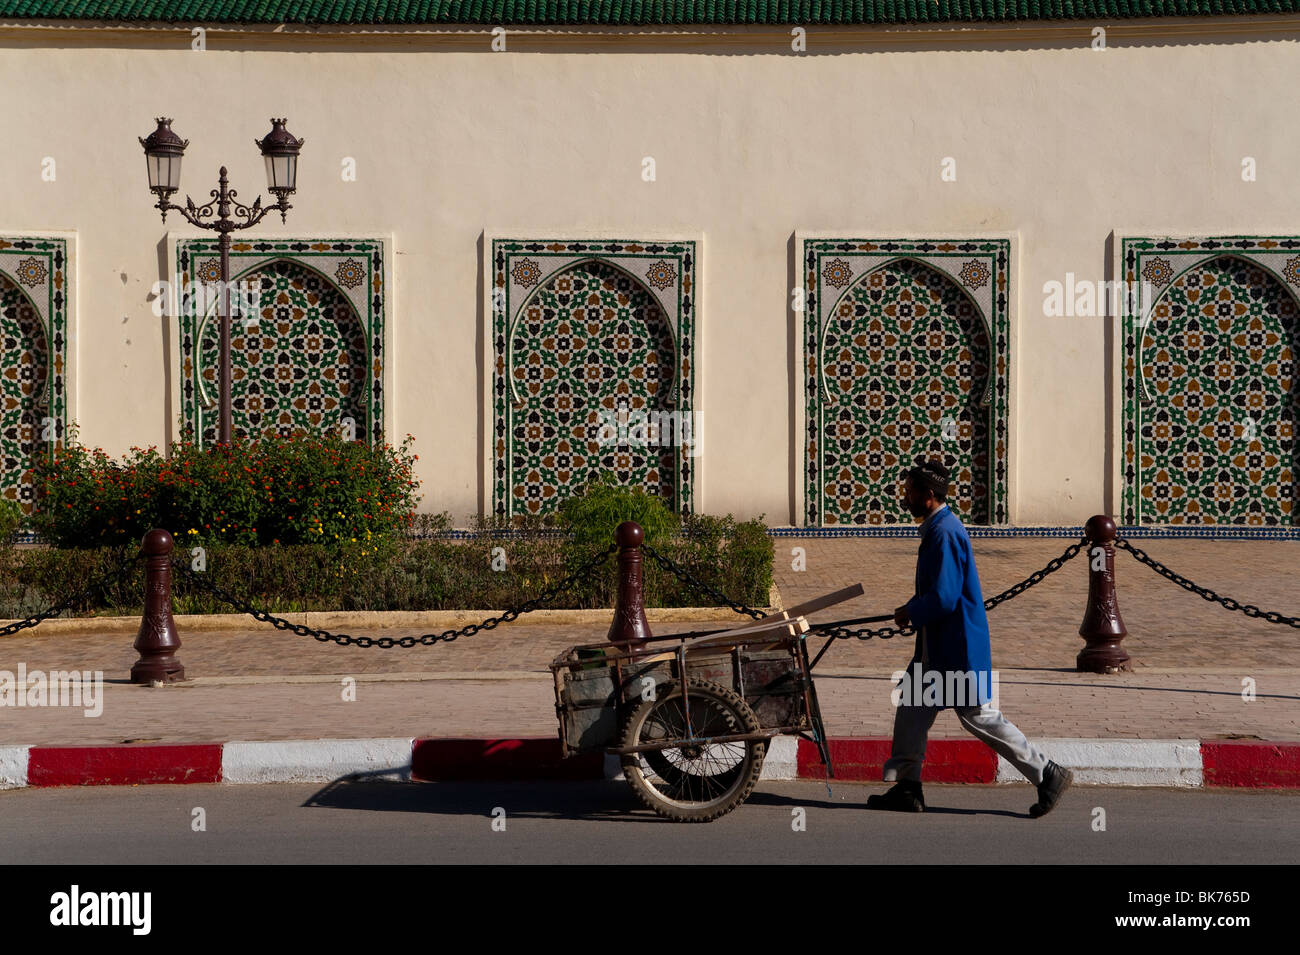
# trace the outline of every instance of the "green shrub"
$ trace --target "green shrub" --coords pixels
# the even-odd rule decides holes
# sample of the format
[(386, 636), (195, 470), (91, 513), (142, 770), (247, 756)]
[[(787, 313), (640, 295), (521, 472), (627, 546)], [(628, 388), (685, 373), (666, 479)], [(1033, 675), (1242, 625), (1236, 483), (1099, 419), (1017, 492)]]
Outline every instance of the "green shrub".
[[(767, 605), (772, 579), (773, 543), (761, 518), (737, 524), (732, 516), (687, 515), (683, 520), (681, 539), (677, 544), (674, 560), (692, 574), (732, 599), (750, 606), (763, 606)], [(714, 603), (697, 592), (696, 603), (709, 604)]]
[(626, 521), (636, 521), (645, 533), (645, 543), (658, 547), (678, 531), (681, 520), (658, 498), (640, 489), (616, 486), (606, 474), (600, 479), (564, 501), (559, 510), (562, 524), (571, 534), (573, 552), (584, 554), (604, 549), (614, 542), (614, 533), (618, 525)]
[(0, 546), (8, 545), (24, 523), (24, 515), (17, 504), (6, 499), (0, 497)]
[(166, 459), (155, 448), (133, 448), (119, 463), (99, 449), (87, 449), (71, 440), (53, 459), (38, 466), (39, 499), (32, 524), (46, 541), (61, 548), (136, 544), (151, 527), (167, 528), (180, 543), (264, 545), (317, 543), (334, 546), (371, 544), (409, 528), (417, 499), (410, 437), (399, 447), (383, 445), (374, 448), (334, 436), (303, 436), (288, 439), (268, 436), (258, 440), (201, 448), (188, 441), (174, 443)]
[(407, 530), (408, 536), (414, 539), (418, 539), (436, 536), (452, 530), (452, 520), (449, 512), (444, 511), (440, 513), (420, 513), (414, 515)]
[[(391, 536), (370, 544), (251, 546), (214, 542), (207, 545), (207, 578), (269, 612), (348, 610), (501, 610), (529, 601), (564, 578), (581, 554), (571, 553), (565, 538), (553, 536), (504, 536), (499, 527), (486, 526), (468, 540), (408, 540)], [(751, 606), (766, 606), (771, 579), (772, 544), (759, 521), (737, 523), (730, 518), (688, 518), (688, 526), (709, 532), (661, 540), (660, 552), (732, 599)], [(0, 618), (20, 618), (58, 603), (132, 560), (137, 546), (70, 549), (0, 547)], [(96, 588), (70, 610), (74, 614), (139, 615), (143, 604), (143, 565), (134, 561), (126, 577)], [(644, 565), (646, 603), (649, 607), (710, 605), (714, 602), (648, 560)], [(172, 575), (176, 613), (225, 613), (233, 609), (180, 573)], [(604, 577), (563, 594), (551, 607), (612, 607), (615, 558), (609, 558)], [(493, 559), (503, 553), (504, 565)]]
[[(573, 573), (596, 552), (603, 551), (615, 543), (615, 530), (624, 521), (635, 521), (644, 531), (644, 543), (659, 551), (679, 532), (680, 520), (661, 500), (639, 488), (629, 488), (615, 485), (607, 474), (563, 502), (558, 513), (559, 523), (570, 536), (562, 547), (566, 572)], [(617, 561), (611, 557), (592, 576), (590, 585), (585, 589), (587, 606), (612, 606), (617, 586)], [(650, 593), (648, 571), (653, 565), (648, 558), (643, 566), (648, 601)]]

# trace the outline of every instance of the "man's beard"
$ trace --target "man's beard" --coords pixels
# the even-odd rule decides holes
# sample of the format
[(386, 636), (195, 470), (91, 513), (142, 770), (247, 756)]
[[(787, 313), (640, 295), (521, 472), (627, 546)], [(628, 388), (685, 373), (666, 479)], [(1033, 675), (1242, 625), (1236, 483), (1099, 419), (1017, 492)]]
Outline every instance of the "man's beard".
[(913, 516), (917, 518), (927, 517), (928, 511), (924, 504), (918, 502), (916, 503), (908, 503), (907, 505), (908, 509)]

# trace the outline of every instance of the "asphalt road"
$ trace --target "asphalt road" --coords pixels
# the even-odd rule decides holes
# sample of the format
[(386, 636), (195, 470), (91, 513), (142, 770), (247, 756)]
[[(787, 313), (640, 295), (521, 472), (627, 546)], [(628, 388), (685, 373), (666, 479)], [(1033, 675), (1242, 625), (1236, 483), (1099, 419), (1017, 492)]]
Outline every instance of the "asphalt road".
[[(148, 864), (623, 863), (768, 863), (967, 864), (994, 863), (1118, 864), (1290, 864), (1300, 857), (1300, 791), (1229, 791), (1074, 787), (1051, 815), (1035, 821), (1026, 812), (1034, 796), (1029, 786), (926, 786), (927, 814), (869, 813), (862, 804), (883, 785), (836, 783), (829, 799), (825, 785), (811, 782), (763, 783), (738, 810), (708, 825), (669, 823), (640, 807), (624, 783), (488, 784), (413, 784), (345, 781), (326, 785), (209, 785), (35, 789), (0, 792), (0, 861), (7, 863), (80, 864)], [(194, 831), (200, 808), (205, 831)]]

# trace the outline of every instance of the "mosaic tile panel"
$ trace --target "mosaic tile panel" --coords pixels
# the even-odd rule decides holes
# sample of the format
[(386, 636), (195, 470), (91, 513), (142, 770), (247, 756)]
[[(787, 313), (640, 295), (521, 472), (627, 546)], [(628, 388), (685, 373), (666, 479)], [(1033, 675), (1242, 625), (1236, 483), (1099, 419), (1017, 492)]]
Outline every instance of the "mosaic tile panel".
[[(256, 282), (256, 306), (248, 316), (235, 315), (232, 324), (232, 421), (236, 434), (319, 432), (347, 433), (365, 442), (383, 441), (386, 299), (382, 241), (366, 239), (234, 243), (231, 253), (232, 282)], [(216, 372), (219, 330), (215, 308), (182, 308), (180, 323), (181, 399), (183, 423), (206, 443), (215, 440), (218, 413)], [(177, 246), (177, 266), (182, 292), (191, 301), (202, 301), (200, 286), (220, 280), (219, 252), (216, 239), (181, 240)]]
[[(254, 437), (271, 430), (283, 438), (298, 433), (321, 433), (339, 428), (339, 421), (351, 420), (356, 440), (368, 441), (364, 398), (367, 376), (366, 332), (351, 304), (322, 276), (293, 262), (277, 260), (244, 277), (259, 282), (257, 323), (238, 320), (232, 324), (232, 426), (239, 437)], [(204, 408), (214, 408), (218, 392), (219, 326), (212, 313), (201, 331), (200, 360)], [(216, 415), (204, 413), (202, 439), (206, 444), (217, 439)]]
[(1121, 244), (1125, 279), (1136, 292), (1123, 314), (1124, 448), (1124, 523), (1278, 526), (1296, 524), (1295, 429), (1300, 393), (1294, 358), (1300, 321), (1300, 241), (1292, 238), (1233, 237), (1221, 239), (1127, 239)]
[[(694, 433), (695, 241), (565, 240), (498, 240), (492, 240), (492, 436), (491, 469), (493, 510), (497, 515), (545, 514), (598, 475), (611, 475), (619, 485), (640, 487), (661, 497), (678, 513), (689, 513), (693, 504), (694, 459), (672, 426), (685, 417)], [(663, 430), (637, 428), (639, 415), (671, 426)]]
[(970, 524), (1006, 523), (1010, 240), (891, 240), (803, 239), (805, 301), (803, 334), (806, 431), (803, 519), (811, 526), (913, 523), (900, 498), (899, 475), (920, 458), (941, 457), (952, 472), (955, 494), (949, 504)]
[(52, 454), (66, 437), (68, 421), (67, 382), (67, 239), (57, 238), (0, 236), (0, 496), (19, 505), (30, 516), (37, 501), (32, 469), (42, 454)]

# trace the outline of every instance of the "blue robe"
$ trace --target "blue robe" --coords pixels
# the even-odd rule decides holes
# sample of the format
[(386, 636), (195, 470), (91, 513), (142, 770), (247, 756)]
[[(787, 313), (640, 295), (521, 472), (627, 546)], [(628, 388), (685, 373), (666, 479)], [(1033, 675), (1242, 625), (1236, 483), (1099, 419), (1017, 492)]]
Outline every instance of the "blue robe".
[[(920, 661), (927, 670), (945, 672), (944, 687), (949, 687), (948, 672), (973, 673), (975, 700), (968, 695), (956, 701), (965, 705), (982, 704), (991, 700), (992, 681), (990, 635), (970, 539), (960, 519), (945, 505), (922, 525), (916, 579), (916, 594), (906, 605), (910, 620), (918, 629), (914, 663)], [(944, 693), (941, 709), (954, 705), (953, 698)]]

